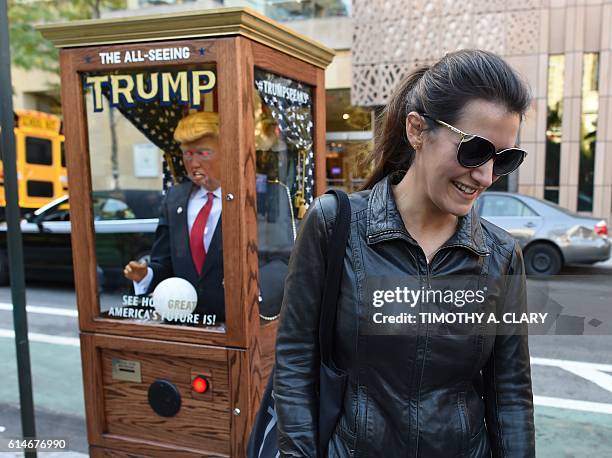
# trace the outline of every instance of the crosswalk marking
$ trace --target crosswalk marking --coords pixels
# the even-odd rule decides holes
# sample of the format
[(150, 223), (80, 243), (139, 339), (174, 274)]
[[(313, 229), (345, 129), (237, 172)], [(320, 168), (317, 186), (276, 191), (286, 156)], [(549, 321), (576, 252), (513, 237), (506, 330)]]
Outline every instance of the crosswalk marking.
[(612, 376), (604, 372), (612, 372), (612, 365), (606, 364), (581, 362), (575, 361), (532, 357), (530, 362), (534, 365), (540, 365), (556, 367), (560, 368), (576, 375), (602, 388), (607, 391), (612, 393)]
[[(78, 338), (62, 336), (49, 335), (37, 333), (29, 332), (28, 335), (28, 339), (33, 342), (43, 343), (64, 345), (78, 347), (80, 346), (80, 342)], [(8, 338), (15, 339), (15, 334), (13, 330), (4, 329), (0, 329), (0, 338)]]
[(543, 406), (568, 409), (595, 413), (612, 414), (612, 404), (577, 400), (543, 396), (534, 396), (534, 404)]
[[(65, 308), (56, 308), (43, 306), (27, 305), (25, 310), (29, 313), (42, 314), (62, 316), (73, 317), (78, 317), (78, 313), (77, 310)], [(0, 311), (13, 311), (13, 304), (11, 303), (0, 302)]]
[(569, 360), (547, 358), (535, 357), (531, 357), (531, 363), (533, 364), (562, 367), (574, 367), (578, 369), (584, 369), (586, 368), (595, 370), (608, 372), (612, 372), (612, 364), (595, 363)]

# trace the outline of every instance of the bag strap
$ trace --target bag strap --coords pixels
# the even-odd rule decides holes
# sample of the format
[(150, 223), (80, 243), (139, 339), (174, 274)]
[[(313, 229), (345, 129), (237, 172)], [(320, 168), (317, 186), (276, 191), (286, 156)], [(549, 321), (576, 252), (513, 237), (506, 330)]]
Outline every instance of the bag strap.
[(331, 367), (333, 351), (337, 305), (342, 277), (345, 253), (350, 231), (350, 221), (351, 215), (350, 202), (347, 194), (343, 191), (334, 189), (326, 192), (326, 194), (334, 194), (338, 201), (338, 207), (336, 219), (328, 242), (325, 283), (321, 308), (319, 330), (319, 344), (321, 363)]

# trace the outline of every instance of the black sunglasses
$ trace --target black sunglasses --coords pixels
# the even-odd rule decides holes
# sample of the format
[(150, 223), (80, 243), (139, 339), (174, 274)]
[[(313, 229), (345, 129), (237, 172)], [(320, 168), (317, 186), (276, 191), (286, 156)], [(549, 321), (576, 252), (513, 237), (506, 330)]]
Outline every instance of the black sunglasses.
[(518, 168), (525, 159), (527, 152), (519, 148), (508, 148), (497, 151), (494, 144), (489, 140), (480, 136), (466, 133), (449, 124), (434, 118), (426, 114), (422, 114), (422, 116), (448, 128), (461, 136), (461, 140), (457, 148), (457, 159), (460, 165), (467, 168), (476, 168), (486, 163), (494, 157), (493, 174), (497, 176), (502, 176), (510, 174)]

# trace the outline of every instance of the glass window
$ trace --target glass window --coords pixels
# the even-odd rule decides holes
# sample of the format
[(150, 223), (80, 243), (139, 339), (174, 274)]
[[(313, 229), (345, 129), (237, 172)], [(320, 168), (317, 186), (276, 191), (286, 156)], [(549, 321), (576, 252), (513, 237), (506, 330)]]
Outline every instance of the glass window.
[(112, 198), (106, 198), (104, 199), (94, 199), (93, 203), (94, 207), (94, 214), (96, 219), (105, 220), (114, 220), (135, 219), (135, 213), (129, 208), (125, 202)]
[(28, 196), (33, 197), (53, 197), (53, 183), (48, 181), (28, 180), (26, 185), (27, 191)]
[(558, 204), (559, 198), (560, 155), (562, 136), (563, 95), (565, 60), (565, 55), (549, 55), (548, 73), (547, 116), (546, 140), (544, 198)]
[(350, 192), (360, 189), (370, 172), (371, 164), (366, 163), (372, 147), (372, 110), (351, 105), (350, 94), (350, 89), (333, 89), (326, 92), (326, 174), (328, 187), (338, 187)]
[(299, 82), (255, 68), (254, 106), (256, 158), (257, 230), (258, 235), (260, 318), (268, 321), (278, 318), (282, 301), (284, 282), (287, 272), (289, 258), (296, 234), (296, 228), (313, 199), (314, 192), (313, 119), (312, 88)]
[(138, 219), (153, 219), (159, 217), (159, 210), (163, 196), (161, 190), (125, 190), (123, 191), (99, 191), (95, 192), (92, 198), (94, 215), (95, 220), (115, 220)]
[[(87, 114), (97, 265), (100, 296), (100, 314), (104, 317), (135, 322), (197, 327), (216, 332), (225, 332), (225, 307), (223, 253), (221, 160), (223, 152), (219, 148), (219, 129), (216, 68), (214, 64), (188, 65), (86, 73), (82, 75)], [(177, 56), (185, 60), (194, 50), (184, 47), (149, 50), (148, 59)], [(125, 51), (130, 58), (140, 57), (139, 51)]]
[(26, 137), (26, 162), (30, 164), (48, 165), (52, 165), (52, 143), (50, 140), (32, 137)]
[(559, 190), (557, 189), (545, 189), (544, 192), (544, 199), (551, 202), (556, 203), (560, 202), (559, 201)]
[(44, 212), (42, 215), (41, 221), (49, 222), (54, 221), (70, 221), (70, 214), (69, 210), (66, 205), (56, 205), (55, 207)]
[(595, 152), (597, 132), (599, 91), (598, 92), (599, 53), (586, 53), (583, 58), (582, 104), (580, 134), (580, 155), (578, 177), (578, 187), (577, 210), (589, 212), (593, 211), (594, 174)]
[(371, 110), (362, 107), (352, 106), (350, 98), (350, 89), (332, 89), (326, 90), (326, 132), (359, 132), (371, 130), (372, 119)]
[(328, 187), (334, 187), (341, 188), (349, 192), (353, 192), (359, 190), (370, 174), (371, 165), (368, 161), (372, 144), (372, 140), (328, 140), (326, 143), (326, 175)]
[(481, 211), (481, 216), (486, 217), (524, 217), (537, 216), (537, 214), (521, 201), (513, 197), (507, 196), (484, 196)]

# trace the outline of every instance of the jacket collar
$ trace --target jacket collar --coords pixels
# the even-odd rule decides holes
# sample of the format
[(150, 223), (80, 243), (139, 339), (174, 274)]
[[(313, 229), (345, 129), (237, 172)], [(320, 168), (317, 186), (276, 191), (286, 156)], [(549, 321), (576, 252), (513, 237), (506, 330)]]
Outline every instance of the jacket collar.
[[(413, 244), (418, 245), (406, 229), (396, 204), (392, 186), (400, 181), (405, 173), (405, 171), (391, 173), (374, 185), (368, 199), (366, 230), (367, 243), (371, 244), (394, 238), (402, 238)], [(457, 230), (442, 247), (451, 246), (462, 246), (481, 255), (486, 255), (490, 253), (484, 241), (483, 232), (479, 217), (473, 205), (468, 214), (459, 218)]]

